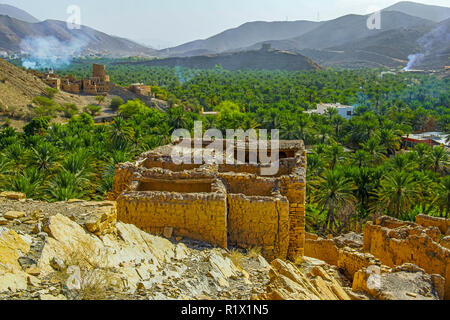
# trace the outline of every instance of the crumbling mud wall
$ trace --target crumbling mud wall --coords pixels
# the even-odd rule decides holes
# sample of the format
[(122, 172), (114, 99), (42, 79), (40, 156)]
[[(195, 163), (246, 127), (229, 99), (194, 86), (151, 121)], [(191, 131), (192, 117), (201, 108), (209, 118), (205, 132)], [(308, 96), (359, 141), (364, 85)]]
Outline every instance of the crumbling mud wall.
[(234, 173), (223, 173), (218, 175), (224, 182), (227, 187), (228, 193), (235, 194), (244, 194), (248, 196), (271, 196), (273, 191), (276, 187), (277, 183), (276, 179), (272, 178), (260, 177), (252, 174)]
[(132, 224), (147, 232), (158, 235), (163, 235), (166, 228), (173, 228), (173, 236), (177, 236), (186, 237), (202, 241), (206, 241), (216, 246), (227, 248), (227, 199), (225, 194), (215, 193), (197, 193), (185, 194), (165, 192), (125, 192), (117, 198), (118, 220), (127, 223)]
[(259, 247), (262, 249), (262, 254), (270, 260), (286, 257), (289, 243), (289, 205), (287, 198), (279, 196), (277, 197), (247, 196), (240, 194), (228, 194), (228, 240), (230, 244), (237, 245), (244, 248)]
[(438, 243), (440, 236), (440, 232), (436, 227), (428, 228), (424, 228), (414, 224), (410, 225), (405, 225), (393, 229), (389, 228), (395, 219), (384, 217), (379, 219), (374, 223), (368, 222), (364, 231), (364, 251), (372, 254), (379, 259), (384, 264), (390, 267), (398, 266), (407, 263), (412, 263), (422, 268), (429, 274), (438, 274), (442, 276), (446, 279), (445, 286), (445, 298), (450, 300), (450, 250), (442, 246)]
[(124, 163), (117, 166), (115, 172), (113, 188), (111, 192), (106, 196), (106, 200), (115, 201), (119, 197), (122, 192), (130, 190), (131, 184), (133, 180), (133, 176), (136, 170), (135, 166), (131, 163)]
[(450, 234), (450, 219), (435, 217), (424, 215), (418, 215), (416, 218), (416, 223), (421, 226), (426, 227), (435, 227), (439, 228), (440, 232), (445, 235), (449, 236)]
[(315, 258), (324, 261), (329, 264), (334, 265), (338, 265), (339, 255), (339, 250), (332, 239), (325, 239), (309, 234), (307, 235), (305, 242), (305, 249), (304, 256)]
[(367, 253), (362, 253), (356, 250), (346, 246), (340, 247), (335, 239), (324, 239), (312, 234), (307, 233), (305, 244), (305, 256), (315, 258), (324, 261), (329, 264), (334, 265), (339, 267), (349, 279), (353, 279), (356, 272), (364, 268), (374, 265), (381, 266), (381, 262), (372, 255)]

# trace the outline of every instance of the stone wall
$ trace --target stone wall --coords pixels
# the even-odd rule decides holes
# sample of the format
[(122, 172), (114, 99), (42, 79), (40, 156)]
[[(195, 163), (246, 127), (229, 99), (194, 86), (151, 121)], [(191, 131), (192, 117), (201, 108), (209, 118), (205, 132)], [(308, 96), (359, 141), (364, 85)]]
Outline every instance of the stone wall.
[(114, 179), (113, 189), (106, 197), (107, 200), (111, 200), (113, 201), (117, 199), (121, 193), (130, 189), (134, 174), (136, 170), (132, 163), (124, 163), (117, 166), (116, 165), (116, 169)]
[(418, 215), (416, 218), (416, 223), (421, 226), (426, 227), (435, 227), (439, 228), (440, 232), (445, 235), (450, 235), (450, 219), (435, 217), (424, 215)]
[(228, 193), (235, 194), (244, 194), (248, 196), (271, 196), (273, 191), (277, 184), (275, 178), (268, 178), (260, 177), (250, 174), (245, 174), (227, 173), (223, 173), (219, 175), (224, 181), (227, 187)]
[(438, 274), (442, 276), (446, 279), (445, 288), (445, 295), (446, 299), (450, 299), (450, 250), (440, 245), (436, 241), (436, 232), (440, 233), (435, 227), (431, 228), (423, 228), (416, 226), (404, 226), (393, 229), (389, 228), (394, 219), (388, 218), (378, 219), (375, 223), (367, 222), (364, 232), (364, 251), (372, 254), (379, 259), (384, 264), (390, 267), (402, 265), (405, 263), (412, 263), (422, 268), (429, 274)]
[(218, 193), (200, 193), (184, 194), (164, 192), (125, 192), (119, 196), (117, 200), (118, 214), (118, 220), (126, 223), (133, 224), (145, 231), (154, 234), (163, 235), (165, 228), (173, 228), (173, 235), (190, 238), (202, 241), (206, 241), (212, 244), (220, 247), (227, 248), (227, 202), (226, 195)]
[(305, 241), (305, 249), (304, 256), (315, 258), (324, 261), (329, 264), (334, 265), (338, 265), (339, 254), (339, 250), (332, 239), (315, 238), (308, 235)]
[(261, 247), (263, 256), (270, 260), (286, 257), (289, 243), (289, 203), (285, 197), (279, 197), (275, 198), (271, 197), (246, 196), (241, 194), (230, 194), (228, 197), (228, 227), (229, 243), (235, 245), (245, 248)]
[(350, 248), (346, 247), (347, 248), (339, 249), (339, 255), (337, 265), (341, 270), (343, 270), (345, 275), (350, 279), (354, 279), (354, 275), (360, 270), (364, 268), (368, 268), (370, 266), (381, 266), (381, 262), (372, 255), (368, 253), (362, 253)]
[(290, 225), (288, 258), (294, 261), (298, 258), (303, 257), (305, 244), (305, 209), (306, 185), (304, 176), (300, 175), (296, 175), (294, 176), (284, 176), (280, 178), (280, 193), (288, 198), (289, 202), (289, 219)]

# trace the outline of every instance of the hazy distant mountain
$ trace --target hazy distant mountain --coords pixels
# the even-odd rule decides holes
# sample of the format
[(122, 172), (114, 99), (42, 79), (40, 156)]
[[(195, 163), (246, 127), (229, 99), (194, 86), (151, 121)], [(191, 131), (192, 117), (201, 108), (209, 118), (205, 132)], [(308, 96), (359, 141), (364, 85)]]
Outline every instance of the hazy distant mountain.
[(199, 50), (205, 53), (218, 53), (237, 49), (247, 47), (256, 43), (268, 40), (276, 40), (292, 38), (310, 32), (322, 24), (318, 22), (302, 21), (284, 22), (250, 22), (242, 25), (236, 28), (227, 30), (219, 34), (204, 40), (199, 40), (191, 42), (166, 50), (161, 51), (163, 54), (172, 56), (183, 55), (188, 56), (198, 54)]
[[(368, 67), (378, 67), (383, 66), (392, 67), (405, 66), (408, 62), (409, 55), (423, 50), (417, 41), (428, 32), (436, 28), (437, 24), (431, 21), (416, 17), (410, 16), (400, 12), (388, 11), (383, 11), (381, 15), (381, 30), (368, 30), (366, 23), (369, 16), (349, 15), (326, 22), (312, 31), (299, 37), (285, 40), (269, 41), (272, 46), (279, 49), (295, 51), (309, 57), (322, 66), (340, 66), (345, 68)], [(261, 45), (260, 43), (247, 48), (252, 50)]]
[(36, 23), (40, 21), (25, 11), (10, 5), (4, 4), (0, 4), (0, 15), (7, 15), (13, 18), (24, 21), (30, 23)]
[[(324, 49), (341, 45), (352, 42), (387, 31), (401, 28), (422, 27), (431, 27), (435, 24), (428, 20), (410, 16), (400, 12), (386, 11), (381, 14), (381, 30), (367, 28), (367, 20), (369, 16), (353, 15), (347, 15), (324, 23), (316, 29), (301, 36), (289, 39), (287, 46), (291, 45), (296, 46), (293, 48), (286, 47), (282, 49)], [(278, 47), (279, 43), (274, 42), (272, 45)]]
[[(194, 41), (172, 48), (159, 51), (164, 56), (192, 56), (202, 54), (210, 54), (224, 52), (235, 52), (243, 50), (256, 50), (261, 47), (262, 43), (271, 43), (273, 47), (285, 50), (323, 49), (341, 45), (391, 30), (403, 28), (432, 26), (434, 22), (423, 17), (407, 14), (402, 11), (416, 13), (420, 11), (425, 16), (438, 20), (446, 16), (446, 12), (450, 9), (433, 6), (421, 5), (408, 2), (403, 2), (383, 10), (381, 17), (381, 30), (370, 30), (367, 26), (368, 15), (347, 15), (333, 20), (322, 22), (301, 21), (289, 22), (251, 22), (234, 29), (230, 29), (205, 40)], [(393, 10), (398, 7), (398, 11)]]
[(96, 53), (114, 56), (132, 56), (136, 55), (149, 56), (153, 55), (155, 51), (151, 49), (126, 39), (108, 35), (85, 26), (78, 30), (72, 30), (68, 29), (65, 22), (53, 20), (48, 20), (41, 22), (32, 24), (2, 15), (0, 18), (0, 50), (12, 52), (17, 52), (23, 50), (23, 43), (24, 39), (30, 41), (38, 41), (41, 39), (51, 37), (59, 41), (64, 42), (60, 48), (69, 50), (71, 46), (80, 46), (72, 49), (84, 53)]
[(236, 70), (288, 70), (292, 71), (297, 70), (317, 70), (321, 67), (315, 63), (310, 59), (300, 54), (290, 52), (271, 49), (261, 49), (252, 51), (244, 51), (233, 53), (228, 53), (209, 55), (202, 55), (190, 57), (176, 57), (146, 61), (135, 62), (134, 64), (140, 64), (152, 66), (167, 66), (172, 67), (179, 66), (198, 69), (212, 69), (220, 65), (223, 69), (235, 71)]
[(436, 22), (440, 22), (449, 18), (450, 18), (450, 8), (446, 7), (430, 5), (426, 5), (418, 3), (406, 1), (404, 1), (396, 4), (385, 9), (387, 11), (396, 11), (404, 13), (409, 15), (418, 17)]

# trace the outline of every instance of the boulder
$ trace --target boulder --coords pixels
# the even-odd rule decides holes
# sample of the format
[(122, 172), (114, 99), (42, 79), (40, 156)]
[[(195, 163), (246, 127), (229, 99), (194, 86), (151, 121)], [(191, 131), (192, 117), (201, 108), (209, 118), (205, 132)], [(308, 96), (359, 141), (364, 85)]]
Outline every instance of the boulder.
[(272, 262), (272, 269), (269, 273), (270, 278), (270, 282), (265, 294), (259, 295), (259, 299), (276, 300), (351, 300), (351, 298), (339, 283), (333, 276), (329, 274), (321, 267), (314, 267), (311, 279), (301, 270), (292, 263), (277, 259)]
[(13, 192), (5, 191), (7, 192), (2, 192), (0, 193), (0, 197), (3, 197), (12, 200), (20, 200), (25, 199), (27, 198), (25, 194), (23, 193), (17, 192)]
[(16, 292), (21, 290), (25, 290), (27, 289), (28, 279), (28, 275), (24, 272), (20, 271), (16, 271), (11, 273), (2, 273), (0, 270), (0, 293), (12, 292)]
[(9, 220), (14, 220), (19, 219), (25, 216), (26, 214), (26, 212), (20, 211), (8, 211), (2, 216), (5, 218)]
[(444, 298), (444, 287), (445, 279), (439, 275), (432, 275), (426, 274), (424, 270), (412, 264), (408, 263), (390, 270), (381, 268), (374, 266), (360, 270), (355, 274), (352, 291), (365, 293), (378, 300), (439, 300)]
[(450, 250), (450, 236), (445, 236), (447, 237), (442, 238), (440, 242), (440, 245)]
[(4, 268), (10, 270), (22, 270), (21, 266), (18, 261), (19, 257), (27, 254), (30, 250), (31, 239), (24, 236), (19, 235), (14, 231), (0, 226), (0, 272)]
[(212, 249), (207, 258), (210, 264), (209, 275), (222, 287), (228, 287), (229, 285), (228, 279), (232, 278), (238, 278), (240, 274), (240, 270), (235, 266), (231, 259), (223, 255), (221, 251), (217, 249)]
[(117, 213), (116, 208), (114, 203), (110, 206), (103, 206), (97, 209), (92, 213), (90, 215), (85, 223), (85, 227), (92, 233), (98, 236), (105, 235), (103, 234), (111, 233), (115, 232), (116, 228), (115, 228), (117, 221)]

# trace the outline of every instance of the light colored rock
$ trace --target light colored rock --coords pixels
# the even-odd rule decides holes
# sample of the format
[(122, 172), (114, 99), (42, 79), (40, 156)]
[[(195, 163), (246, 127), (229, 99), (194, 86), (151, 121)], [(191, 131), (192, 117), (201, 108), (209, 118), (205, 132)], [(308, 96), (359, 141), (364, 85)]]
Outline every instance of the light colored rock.
[(170, 239), (172, 237), (173, 233), (173, 228), (171, 227), (165, 227), (163, 232), (163, 236), (168, 239)]
[(30, 248), (31, 241), (27, 237), (21, 236), (14, 231), (6, 228), (0, 227), (0, 272), (4, 268), (12, 270), (22, 270), (22, 269), (18, 261), (18, 258), (25, 255), (29, 252)]
[(314, 274), (316, 275), (313, 279), (309, 279), (304, 272), (299, 269), (292, 263), (277, 259), (272, 262), (273, 269), (269, 272), (270, 278), (270, 283), (265, 294), (259, 295), (259, 299), (276, 300), (351, 300), (351, 298), (335, 279), (330, 275), (321, 267), (315, 267)]
[(0, 217), (0, 226), (3, 225), (5, 225), (9, 223), (10, 222), (6, 219), (2, 217)]
[(66, 265), (81, 264), (81, 267), (86, 266), (97, 266), (105, 263), (104, 256), (100, 253), (103, 246), (102, 242), (96, 237), (86, 233), (80, 225), (66, 217), (59, 214), (46, 219), (43, 228), (49, 236), (46, 240), (38, 266), (43, 274), (54, 272), (51, 264), (51, 260), (56, 257), (64, 261)]
[(58, 271), (62, 271), (66, 268), (65, 263), (62, 259), (57, 257), (53, 257), (50, 261), (50, 265), (54, 270)]
[(107, 233), (111, 233), (115, 231), (115, 227), (117, 222), (117, 212), (114, 201), (111, 205), (98, 208), (92, 213), (89, 216), (85, 224), (86, 228), (91, 232), (99, 236)]
[(174, 257), (175, 259), (180, 261), (188, 257), (189, 253), (189, 250), (186, 245), (182, 243), (178, 243), (175, 247), (175, 255)]
[(39, 276), (41, 272), (41, 271), (38, 267), (34, 266), (36, 267), (31, 267), (26, 269), (25, 272), (30, 275), (35, 276)]
[(12, 192), (6, 191), (7, 192), (2, 192), (0, 193), (0, 197), (3, 197), (12, 200), (20, 200), (25, 199), (27, 198), (25, 194), (23, 193), (16, 192)]
[(34, 287), (39, 287), (41, 284), (41, 282), (37, 277), (33, 276), (28, 276), (27, 279), (27, 284)]
[(229, 258), (225, 256), (217, 249), (212, 249), (207, 258), (210, 264), (211, 268), (208, 274), (216, 280), (222, 286), (228, 286), (228, 279), (233, 278), (237, 278), (241, 272), (239, 270)]
[(26, 214), (26, 212), (20, 211), (8, 211), (2, 216), (5, 218), (9, 220), (15, 220), (24, 217)]
[(443, 299), (444, 293), (444, 287), (445, 279), (439, 275), (429, 275), (425, 273), (423, 269), (411, 264), (404, 264), (404, 265), (394, 268), (389, 272), (380, 271), (375, 268), (371, 268), (363, 269), (356, 273), (353, 282), (353, 291), (366, 293), (376, 299), (381, 300), (436, 300)]
[(450, 250), (450, 236), (445, 236), (447, 237), (442, 238), (440, 242), (440, 245)]
[(28, 276), (25, 272), (17, 271), (13, 273), (3, 273), (3, 275), (0, 271), (0, 293), (9, 292), (15, 292), (21, 290), (26, 290), (28, 281), (27, 282)]

